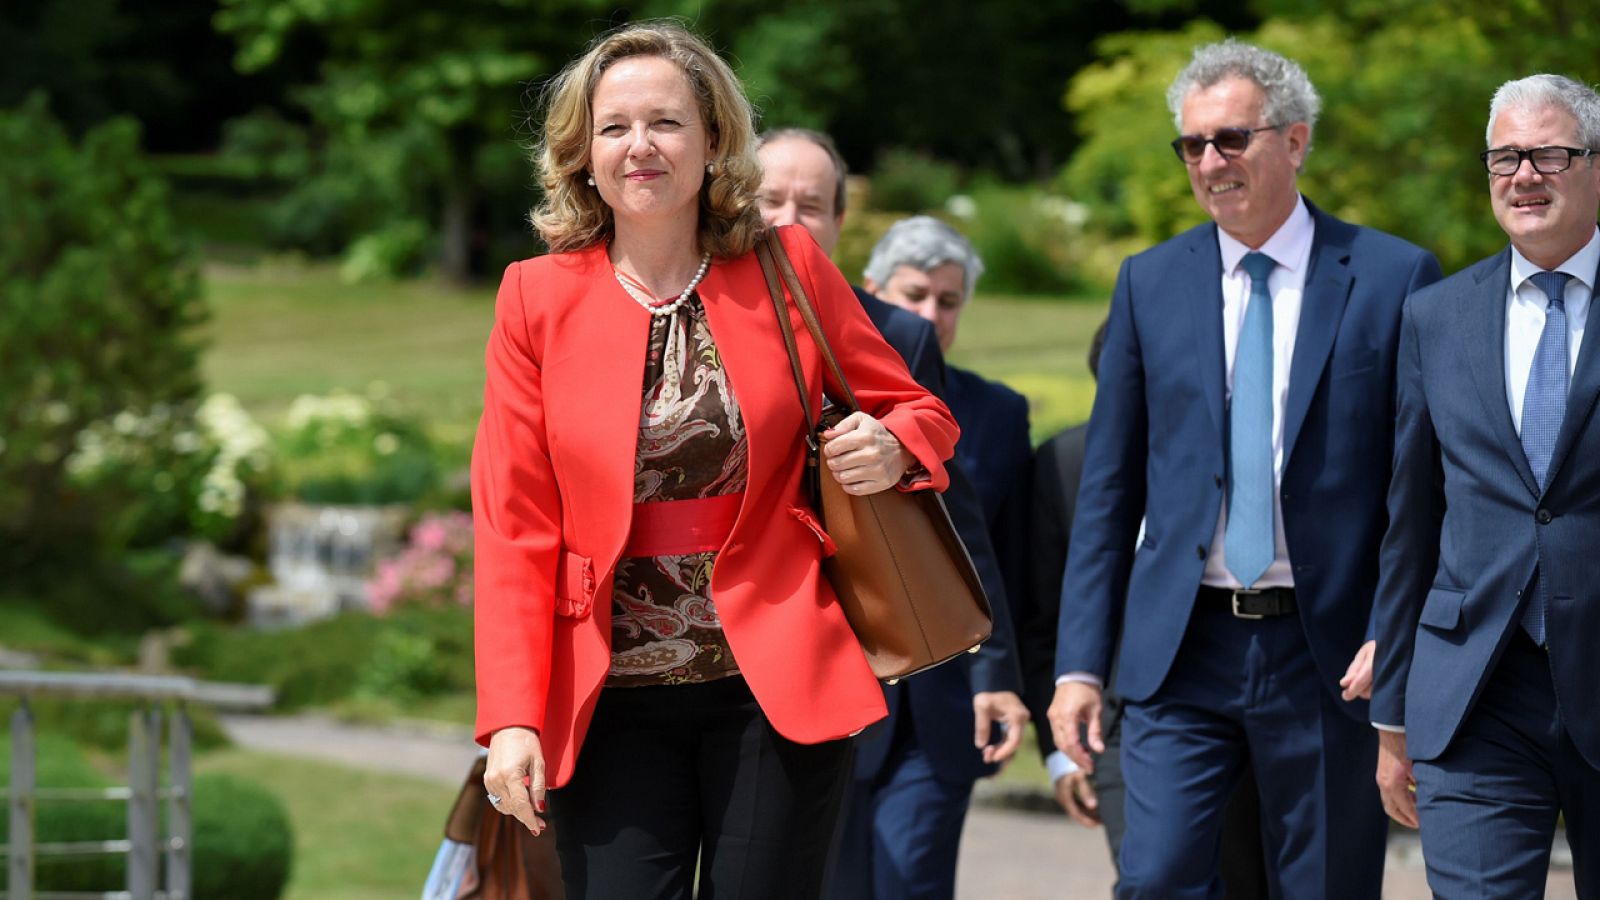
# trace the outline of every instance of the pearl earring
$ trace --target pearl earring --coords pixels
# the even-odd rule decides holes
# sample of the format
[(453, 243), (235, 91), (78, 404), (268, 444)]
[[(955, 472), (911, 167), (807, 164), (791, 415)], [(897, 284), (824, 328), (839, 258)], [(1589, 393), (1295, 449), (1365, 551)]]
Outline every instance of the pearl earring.
[(592, 187), (596, 184), (594, 176), (591, 173), (587, 178), (587, 185)]
[(715, 167), (714, 163), (708, 162), (706, 166), (706, 171), (707, 175), (715, 175)]

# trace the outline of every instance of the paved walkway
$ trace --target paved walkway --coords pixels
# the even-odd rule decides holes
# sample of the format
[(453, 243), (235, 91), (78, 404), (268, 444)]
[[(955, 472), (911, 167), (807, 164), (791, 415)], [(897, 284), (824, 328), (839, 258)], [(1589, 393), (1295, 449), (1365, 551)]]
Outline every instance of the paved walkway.
[[(974, 805), (964, 833), (958, 871), (958, 899), (965, 900), (1098, 900), (1109, 896), (1114, 878), (1102, 833), (1077, 826), (1062, 815), (1022, 811), (987, 805)], [(476, 752), (466, 731), (360, 727), (317, 716), (268, 717), (223, 716), (223, 728), (236, 743), (248, 749), (323, 760), (365, 769), (379, 769), (458, 785)], [(1420, 850), (1413, 834), (1392, 837), (1385, 874), (1385, 900), (1426, 900), (1431, 896), (1426, 886)], [(1547, 896), (1551, 900), (1569, 900), (1576, 897), (1569, 865), (1552, 869)]]

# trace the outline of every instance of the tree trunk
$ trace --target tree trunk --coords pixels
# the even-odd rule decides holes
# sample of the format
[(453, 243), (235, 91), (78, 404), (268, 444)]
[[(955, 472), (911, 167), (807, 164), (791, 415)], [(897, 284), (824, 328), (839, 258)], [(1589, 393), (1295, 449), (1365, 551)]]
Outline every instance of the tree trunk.
[(441, 272), (449, 280), (460, 283), (466, 283), (471, 278), (471, 227), (474, 190), (468, 179), (453, 177), (445, 187), (444, 204), (441, 221)]

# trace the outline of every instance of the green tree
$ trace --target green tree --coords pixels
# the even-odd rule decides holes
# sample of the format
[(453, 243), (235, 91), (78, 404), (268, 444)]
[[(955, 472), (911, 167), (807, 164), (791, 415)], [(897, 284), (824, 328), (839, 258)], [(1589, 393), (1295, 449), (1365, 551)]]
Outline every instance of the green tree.
[[(1506, 240), (1489, 212), (1484, 173), (1475, 154), (1483, 147), (1489, 98), (1499, 83), (1537, 71), (1557, 71), (1591, 83), (1600, 77), (1600, 62), (1591, 51), (1600, 39), (1600, 17), (1592, 15), (1592, 3), (1481, 5), (1454, 0), (1444, 2), (1351, 0), (1331, 4), (1288, 0), (1261, 0), (1257, 7), (1268, 17), (1258, 30), (1240, 36), (1290, 56), (1303, 64), (1325, 100), (1300, 184), (1309, 197), (1334, 214), (1404, 236), (1436, 252), (1449, 272), (1497, 250)], [(1183, 168), (1166, 145), (1176, 130), (1163, 100), (1166, 88), (1195, 45), (1223, 37), (1224, 29), (1200, 19), (1175, 32), (1114, 34), (1097, 43), (1098, 59), (1071, 79), (1064, 102), (1077, 118), (1084, 142), (1060, 176), (1066, 191), (1092, 208), (1091, 226), (1124, 252), (1159, 241), (1203, 219), (1190, 197)], [(1106, 254), (1098, 271), (1104, 277), (1115, 256)]]
[(0, 116), (0, 246), (0, 397), (0, 561), (0, 585), (11, 586), (20, 576), (91, 568), (105, 548), (107, 512), (74, 488), (66, 470), (81, 431), (126, 412), (167, 411), (172, 416), (186, 415), (200, 388), (195, 327), (204, 317), (197, 270), (188, 248), (176, 237), (164, 186), (151, 175), (139, 153), (138, 128), (122, 119), (91, 130), (76, 147), (48, 112), (42, 95)]
[[(318, 82), (299, 88), (294, 97), (310, 118), (322, 147), (306, 182), (349, 218), (354, 233), (378, 242), (415, 243), (418, 228), (435, 228), (439, 265), (448, 276), (465, 279), (472, 269), (474, 231), (486, 213), (485, 185), (514, 187), (530, 182), (525, 162), (509, 172), (506, 147), (519, 138), (516, 125), (524, 110), (523, 91), (535, 79), (555, 71), (605, 22), (594, 18), (608, 7), (597, 0), (475, 0), (447, 5), (400, 0), (224, 0), (216, 25), (238, 41), (237, 66), (250, 73), (275, 64), (295, 40), (315, 40), (325, 49)], [(301, 190), (290, 202), (315, 205), (318, 199)]]

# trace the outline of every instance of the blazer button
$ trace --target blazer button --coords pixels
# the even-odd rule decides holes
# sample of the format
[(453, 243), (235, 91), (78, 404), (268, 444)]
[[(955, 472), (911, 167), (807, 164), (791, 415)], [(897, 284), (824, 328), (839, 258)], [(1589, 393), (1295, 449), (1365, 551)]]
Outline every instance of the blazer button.
[(1223, 477), (1219, 474), (1214, 474), (1213, 478), (1215, 486), (1219, 488), (1223, 487)]
[(1206, 559), (1207, 555), (1207, 548), (1202, 545), (1196, 547), (1197, 557), (1202, 560)]
[(1547, 509), (1539, 509), (1535, 514), (1536, 521), (1540, 524), (1549, 524), (1554, 518), (1553, 514)]

